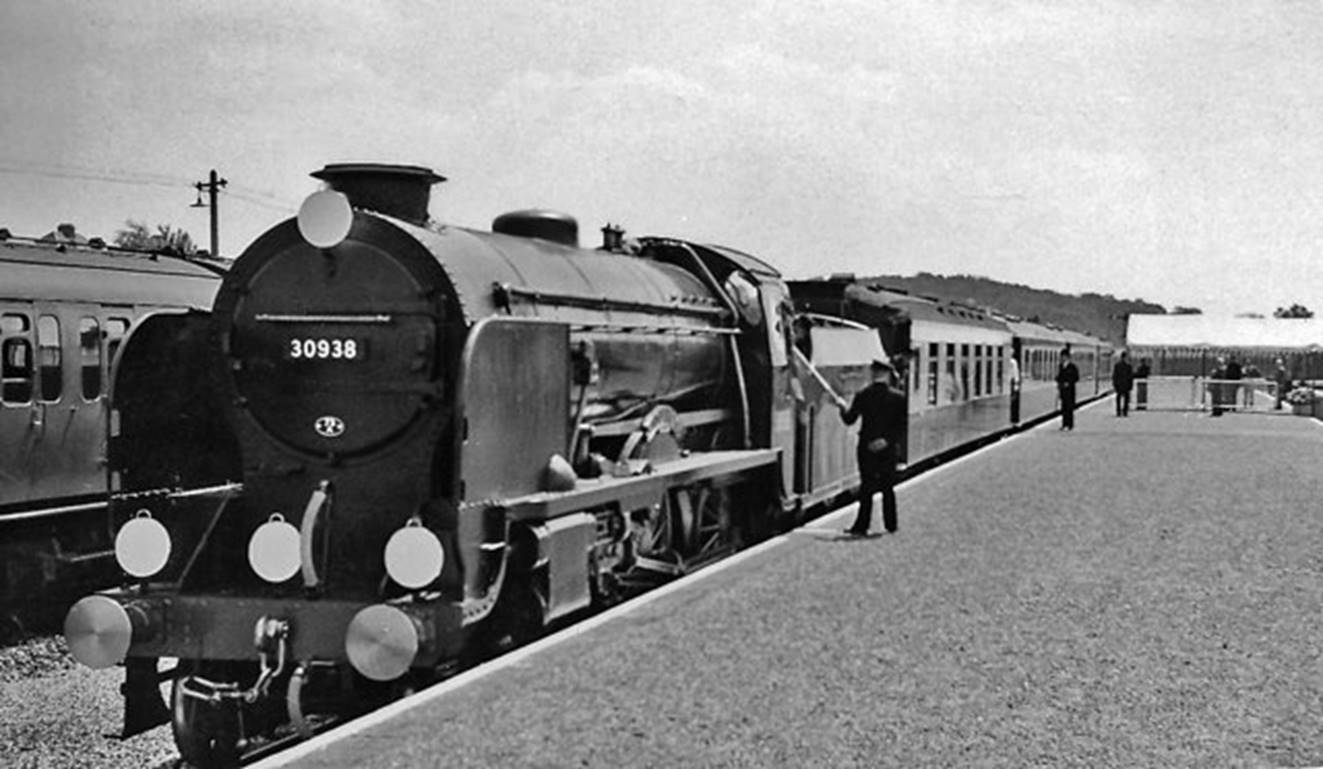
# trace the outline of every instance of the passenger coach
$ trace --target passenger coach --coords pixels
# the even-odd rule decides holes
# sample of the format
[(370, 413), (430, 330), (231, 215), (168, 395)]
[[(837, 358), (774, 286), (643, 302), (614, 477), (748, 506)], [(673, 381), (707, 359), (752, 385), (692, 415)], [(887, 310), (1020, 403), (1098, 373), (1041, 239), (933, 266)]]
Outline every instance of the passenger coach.
[[(789, 282), (796, 306), (802, 311), (834, 314), (875, 328), (889, 354), (898, 362), (908, 401), (907, 463), (916, 466), (930, 461), (952, 450), (1058, 411), (1055, 377), (1062, 352), (1069, 348), (1082, 377), (1076, 393), (1082, 399), (1102, 393), (1105, 388), (1110, 345), (1091, 336), (998, 315), (974, 306), (915, 295), (851, 276), (833, 277)], [(1010, 360), (1020, 363), (1021, 381), (1018, 392), (1012, 391)]]
[(67, 567), (85, 568), (110, 555), (105, 546), (89, 553), (90, 539), (107, 537), (103, 518), (77, 523), (69, 517), (105, 508), (109, 376), (117, 351), (137, 322), (150, 314), (208, 307), (219, 284), (217, 269), (171, 256), (15, 237), (0, 229), (0, 480), (0, 559), (7, 565), (0, 573), (0, 601), (6, 605), (37, 600)]

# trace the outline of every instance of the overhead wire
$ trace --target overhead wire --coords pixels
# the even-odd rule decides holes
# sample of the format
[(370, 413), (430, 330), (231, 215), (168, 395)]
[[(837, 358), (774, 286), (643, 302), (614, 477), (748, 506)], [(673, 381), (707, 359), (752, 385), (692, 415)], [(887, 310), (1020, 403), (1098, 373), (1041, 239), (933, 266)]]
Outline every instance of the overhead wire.
[[(147, 172), (129, 172), (72, 165), (5, 161), (0, 163), (0, 174), (10, 174), (92, 181), (139, 186), (179, 187), (193, 189), (198, 183), (187, 178)], [(298, 205), (270, 193), (239, 185), (230, 184), (219, 193), (261, 207), (282, 212), (297, 211)]]
[(130, 173), (81, 167), (44, 164), (30, 164), (0, 163), (0, 173), (38, 176), (52, 178), (64, 178), (134, 185), (147, 185), (171, 187), (180, 186), (192, 187), (192, 183), (183, 179), (160, 174)]

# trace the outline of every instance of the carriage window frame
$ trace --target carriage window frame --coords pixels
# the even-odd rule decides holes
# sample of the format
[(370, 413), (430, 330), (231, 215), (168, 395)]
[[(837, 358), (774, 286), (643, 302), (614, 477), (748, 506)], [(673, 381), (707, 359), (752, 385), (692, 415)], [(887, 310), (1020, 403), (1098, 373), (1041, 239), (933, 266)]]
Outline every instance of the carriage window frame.
[(78, 329), (81, 394), (84, 402), (94, 402), (102, 395), (103, 387), (102, 331), (100, 321), (94, 316), (84, 316), (79, 319)]
[(51, 314), (38, 315), (36, 327), (38, 386), (38, 397), (42, 403), (56, 403), (60, 401), (64, 391), (62, 330), (59, 317)]
[(0, 313), (0, 402), (11, 405), (25, 405), (31, 403), (35, 390), (35, 364), (32, 334), (33, 326), (31, 316), (25, 313)]

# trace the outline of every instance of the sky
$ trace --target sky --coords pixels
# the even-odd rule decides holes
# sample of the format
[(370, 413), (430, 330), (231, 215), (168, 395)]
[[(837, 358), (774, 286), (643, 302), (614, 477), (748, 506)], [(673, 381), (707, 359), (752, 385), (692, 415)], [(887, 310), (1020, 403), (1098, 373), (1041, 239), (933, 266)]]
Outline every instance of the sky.
[(484, 229), (502, 212), (531, 207), (562, 209), (578, 218), (585, 246), (608, 221), (636, 235), (664, 235), (727, 245), (757, 255), (793, 278), (834, 272), (971, 274), (1068, 293), (1093, 292), (1219, 313), (1264, 312), (1297, 303), (1323, 312), (1323, 2), (1318, 0), (969, 1), (574, 0), (392, 1), (3, 0), (0, 11), (0, 225), (17, 235), (40, 236), (64, 221), (109, 240), (130, 219), (186, 229), (204, 247), (209, 241), (208, 210), (190, 207), (212, 168), (228, 183), (219, 197), (220, 251), (232, 257), (319, 187), (308, 174), (331, 162), (386, 162), (428, 166), (449, 179), (432, 193), (431, 215), (440, 222)]

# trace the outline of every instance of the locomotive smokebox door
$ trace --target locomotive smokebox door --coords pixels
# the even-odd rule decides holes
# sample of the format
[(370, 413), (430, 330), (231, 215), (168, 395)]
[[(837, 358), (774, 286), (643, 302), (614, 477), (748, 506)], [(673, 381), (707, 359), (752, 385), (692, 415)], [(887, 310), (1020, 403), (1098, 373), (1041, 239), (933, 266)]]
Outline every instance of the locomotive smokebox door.
[(299, 450), (319, 454), (351, 455), (369, 453), (415, 426), (440, 391), (436, 318), (428, 302), (395, 301), (383, 312), (383, 297), (418, 297), (427, 287), (408, 261), (399, 257), (398, 231), (367, 219), (358, 236), (335, 247), (331, 257), (299, 240), (277, 245), (249, 282), (248, 292), (235, 295), (233, 310), (227, 311), (233, 318), (230, 334), (230, 375), (252, 418), (271, 436)]
[(473, 500), (515, 496), (541, 490), (543, 473), (553, 455), (566, 456), (569, 430), (571, 357), (568, 325), (516, 318), (490, 318), (475, 324), (465, 350), (462, 368), (460, 417), (465, 423), (460, 473), (464, 499)]

